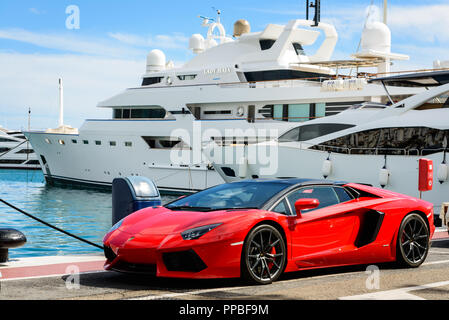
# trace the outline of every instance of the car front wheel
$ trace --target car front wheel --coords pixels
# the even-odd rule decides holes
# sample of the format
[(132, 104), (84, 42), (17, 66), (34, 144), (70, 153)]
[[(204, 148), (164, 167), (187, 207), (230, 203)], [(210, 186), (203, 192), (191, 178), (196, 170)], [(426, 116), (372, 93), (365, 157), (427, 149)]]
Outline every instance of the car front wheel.
[(277, 229), (270, 225), (260, 225), (253, 229), (249, 234), (244, 244), (242, 256), (242, 275), (251, 281), (258, 284), (268, 284), (278, 279), (282, 273), (285, 266), (287, 255), (285, 242), (281, 234)]

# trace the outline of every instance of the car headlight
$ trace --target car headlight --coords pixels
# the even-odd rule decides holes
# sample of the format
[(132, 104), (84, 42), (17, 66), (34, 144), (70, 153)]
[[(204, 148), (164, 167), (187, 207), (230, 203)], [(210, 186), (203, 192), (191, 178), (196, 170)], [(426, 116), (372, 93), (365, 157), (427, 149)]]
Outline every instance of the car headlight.
[(122, 224), (124, 219), (122, 219), (113, 226), (112, 227), (109, 231), (110, 232), (114, 231), (119, 228)]
[(187, 230), (181, 233), (183, 239), (186, 240), (194, 240), (199, 238), (208, 232), (214, 229), (223, 223), (215, 223), (217, 224), (213, 224), (205, 226), (195, 228)]

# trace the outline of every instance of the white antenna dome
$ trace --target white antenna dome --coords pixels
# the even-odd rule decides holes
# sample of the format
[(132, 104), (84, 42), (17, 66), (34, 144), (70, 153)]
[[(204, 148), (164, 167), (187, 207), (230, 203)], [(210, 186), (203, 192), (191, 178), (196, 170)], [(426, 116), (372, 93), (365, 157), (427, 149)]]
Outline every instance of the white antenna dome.
[(193, 52), (197, 54), (203, 52), (205, 49), (205, 41), (204, 37), (200, 34), (193, 34), (190, 39), (189, 42), (189, 49), (193, 51)]
[(391, 51), (391, 34), (390, 30), (387, 25), (378, 21), (367, 23), (363, 31), (362, 36), (361, 42), (362, 52), (367, 52), (372, 51), (389, 54)]
[(147, 56), (147, 62), (146, 71), (149, 72), (156, 72), (164, 70), (166, 65), (166, 59), (165, 55), (161, 50), (155, 49), (150, 52)]

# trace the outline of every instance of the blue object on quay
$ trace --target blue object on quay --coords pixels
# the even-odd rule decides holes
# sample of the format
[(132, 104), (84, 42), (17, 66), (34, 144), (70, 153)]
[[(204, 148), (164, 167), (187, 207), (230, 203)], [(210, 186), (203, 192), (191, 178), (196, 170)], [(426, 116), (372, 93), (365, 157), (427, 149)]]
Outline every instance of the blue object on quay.
[(130, 176), (132, 177), (120, 178), (114, 178), (112, 185), (112, 225), (114, 225), (123, 218), (134, 212), (147, 207), (158, 206), (162, 205), (161, 197), (158, 188), (152, 180), (148, 178), (140, 176)]

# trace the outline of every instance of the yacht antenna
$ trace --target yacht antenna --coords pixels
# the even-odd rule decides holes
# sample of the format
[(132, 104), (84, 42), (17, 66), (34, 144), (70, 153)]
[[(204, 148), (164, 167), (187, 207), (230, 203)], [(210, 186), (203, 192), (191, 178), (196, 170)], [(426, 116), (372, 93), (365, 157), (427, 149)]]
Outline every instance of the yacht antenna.
[(320, 17), (321, 9), (320, 0), (315, 0), (315, 2), (314, 3), (309, 0), (307, 0), (306, 3), (306, 20), (309, 20), (309, 8), (314, 8), (315, 10), (315, 15), (313, 21), (314, 19), (315, 24), (311, 26), (316, 27), (317, 27), (320, 21)]
[(383, 11), (383, 23), (386, 24), (387, 24), (387, 0), (384, 0)]

